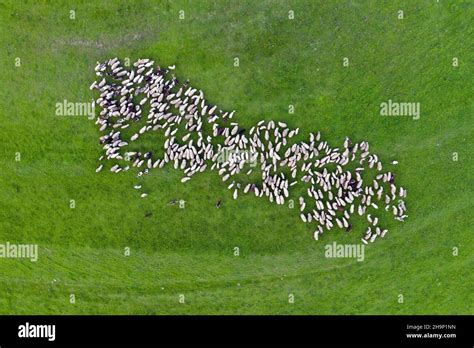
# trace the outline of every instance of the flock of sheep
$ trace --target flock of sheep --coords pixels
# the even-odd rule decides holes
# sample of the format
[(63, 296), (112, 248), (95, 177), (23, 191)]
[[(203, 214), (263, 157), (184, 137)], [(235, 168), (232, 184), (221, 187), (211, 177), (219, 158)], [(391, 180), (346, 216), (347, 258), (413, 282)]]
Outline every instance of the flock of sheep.
[[(96, 102), (102, 109), (96, 121), (102, 133), (100, 141), (106, 153), (98, 159), (115, 161), (109, 170), (117, 173), (135, 167), (139, 168), (139, 176), (170, 163), (184, 172), (182, 183), (190, 180), (192, 176), (207, 169), (216, 170), (232, 191), (235, 200), (241, 194), (253, 194), (258, 197), (264, 196), (280, 205), (290, 198), (290, 190), (293, 186), (302, 193), (298, 199), (301, 221), (315, 224), (314, 239), (318, 240), (319, 236), (336, 225), (349, 232), (352, 227), (350, 220), (352, 214), (366, 215), (369, 225), (361, 241), (366, 244), (386, 235), (387, 229), (380, 227), (375, 212), (382, 206), (401, 222), (407, 217), (405, 204), (406, 190), (395, 185), (395, 175), (389, 171), (384, 172), (382, 164), (377, 155), (370, 153), (368, 142), (354, 143), (347, 137), (340, 148), (332, 148), (327, 142), (322, 140), (319, 132), (310, 134), (307, 141), (291, 141), (299, 132), (298, 128), (292, 129), (282, 122), (261, 121), (249, 130), (243, 128), (233, 121), (234, 112), (224, 112), (215, 105), (207, 103), (203, 92), (189, 85), (189, 80), (181, 84), (172, 73), (174, 66), (162, 69), (149, 59), (139, 59), (130, 70), (125, 68), (117, 57), (96, 65), (97, 81), (93, 82), (90, 89), (97, 89), (100, 95)], [(126, 151), (127, 146), (149, 132), (158, 132), (165, 137), (162, 153)], [(104, 169), (102, 163), (96, 171)]]

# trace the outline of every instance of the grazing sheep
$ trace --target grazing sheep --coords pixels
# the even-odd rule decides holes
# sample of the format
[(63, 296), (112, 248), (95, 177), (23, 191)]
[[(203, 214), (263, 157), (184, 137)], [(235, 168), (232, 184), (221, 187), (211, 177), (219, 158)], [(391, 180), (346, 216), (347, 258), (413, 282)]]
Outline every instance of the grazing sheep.
[[(148, 175), (149, 171), (169, 165), (184, 172), (181, 182), (186, 183), (194, 175), (207, 169), (207, 165), (220, 176), (223, 182), (233, 178), (227, 189), (233, 190), (233, 198), (237, 199), (241, 187), (244, 194), (252, 193), (281, 205), (290, 197), (290, 188), (300, 184), (306, 193), (299, 197), (300, 218), (303, 222), (317, 224), (313, 237), (316, 241), (325, 229), (330, 230), (335, 224), (348, 232), (352, 230), (351, 216), (356, 211), (361, 216), (365, 214), (370, 225), (376, 227), (374, 234), (369, 228), (361, 243), (374, 242), (378, 234), (383, 238), (388, 231), (377, 226), (379, 219), (367, 213), (379, 209), (377, 201), (383, 201), (387, 211), (391, 206), (395, 220), (403, 221), (407, 218), (405, 202), (401, 199), (396, 206), (393, 202), (397, 197), (406, 198), (407, 190), (395, 185), (395, 175), (390, 172), (382, 172), (383, 166), (377, 155), (369, 152), (369, 144), (366, 140), (353, 144), (349, 137), (345, 137), (342, 148), (334, 148), (321, 139), (321, 132), (309, 133), (309, 141), (294, 142), (291, 138), (299, 134), (299, 128), (292, 128), (282, 121), (260, 121), (248, 131), (232, 120), (236, 111), (225, 112), (208, 103), (202, 91), (189, 85), (189, 80), (181, 84), (169, 71), (175, 69), (175, 65), (170, 65), (167, 69), (153, 68), (155, 62), (148, 59), (139, 59), (130, 71), (125, 69), (117, 57), (102, 63), (98, 62), (95, 68), (98, 79), (88, 87), (100, 93), (96, 103), (102, 110), (96, 121), (101, 133), (100, 143), (105, 153), (98, 161), (111, 160), (115, 162), (110, 170), (115, 173), (126, 171), (131, 167), (142, 168), (138, 176)], [(165, 137), (161, 157), (151, 152), (125, 152), (129, 143), (116, 128), (125, 129), (144, 119), (139, 128), (130, 138), (130, 142), (135, 142), (143, 134), (157, 132)], [(377, 174), (369, 187), (362, 179), (362, 171), (373, 169)], [(259, 183), (249, 179), (258, 169), (261, 174)], [(125, 160), (130, 162), (130, 166), (122, 167), (119, 162)], [(346, 168), (352, 162), (358, 167), (352, 171)], [(95, 171), (100, 172), (105, 165), (100, 164)], [(205, 120), (209, 125), (209, 130), (202, 126)], [(217, 209), (222, 205), (220, 199), (216, 204)], [(148, 193), (142, 193), (140, 197), (145, 198)], [(142, 185), (134, 185), (137, 190)], [(147, 110), (148, 115), (141, 115)]]

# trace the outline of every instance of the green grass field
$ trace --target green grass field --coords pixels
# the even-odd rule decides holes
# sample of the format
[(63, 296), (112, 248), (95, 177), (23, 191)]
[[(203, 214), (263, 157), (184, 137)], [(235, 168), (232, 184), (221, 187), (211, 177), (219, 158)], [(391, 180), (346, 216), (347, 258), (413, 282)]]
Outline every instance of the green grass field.
[[(0, 243), (38, 243), (40, 252), (38, 262), (22, 259), (0, 259), (0, 314), (474, 314), (473, 166), (474, 1), (421, 0), (391, 1), (178, 1), (26, 1), (0, 0), (0, 161)], [(383, 221), (390, 231), (386, 238), (366, 247), (365, 260), (324, 258), (327, 243), (359, 243), (366, 224), (356, 223), (349, 235), (335, 228), (317, 242), (312, 239), (313, 227), (300, 222), (298, 210), (247, 195), (235, 200), (215, 172), (205, 171), (185, 184), (180, 184), (181, 173), (170, 166), (155, 171), (141, 181), (151, 194), (143, 200), (132, 187), (137, 181), (135, 173), (95, 173), (101, 151), (97, 126), (85, 117), (56, 117), (55, 104), (64, 100), (89, 102), (95, 95), (88, 88), (94, 77), (95, 63), (115, 57), (151, 58), (161, 65), (177, 64), (176, 76), (205, 91), (208, 100), (227, 110), (236, 110), (236, 120), (248, 128), (262, 119), (283, 121), (302, 130), (301, 140), (311, 131), (319, 130), (332, 146), (339, 146), (346, 135), (357, 141), (366, 140), (385, 163), (395, 159), (401, 163), (395, 168), (398, 183), (408, 189), (408, 219), (404, 224), (389, 218)], [(380, 116), (380, 103), (390, 100), (420, 102), (421, 119)], [(186, 200), (186, 209), (166, 204), (173, 198)], [(222, 209), (213, 207), (218, 198), (224, 199)], [(239, 57), (241, 67), (234, 67), (234, 57)], [(349, 67), (343, 67), (343, 57), (349, 58)], [(124, 248), (130, 247), (131, 256), (124, 256)], [(295, 106), (294, 114), (287, 113), (290, 104)], [(234, 247), (240, 248), (240, 256), (234, 256)], [(289, 10), (294, 10), (294, 20), (288, 18)], [(403, 10), (404, 19), (398, 19), (398, 10)], [(70, 9), (75, 11), (76, 19), (70, 19)], [(75, 294), (75, 304), (70, 303), (70, 294)], [(186, 18), (177, 17), (182, 9)], [(182, 293), (186, 303), (178, 302)]]

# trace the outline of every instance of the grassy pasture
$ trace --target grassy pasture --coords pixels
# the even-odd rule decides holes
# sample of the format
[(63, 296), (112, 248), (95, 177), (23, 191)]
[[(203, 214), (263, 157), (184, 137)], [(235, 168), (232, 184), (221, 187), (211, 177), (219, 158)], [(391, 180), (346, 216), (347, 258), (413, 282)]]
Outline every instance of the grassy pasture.
[[(0, 243), (38, 243), (40, 250), (39, 261), (0, 259), (0, 314), (474, 314), (474, 239), (472, 231), (473, 187), (473, 97), (474, 1), (421, 0), (389, 1), (30, 1), (0, 0)], [(236, 120), (247, 128), (263, 119), (278, 119), (302, 130), (301, 139), (309, 132), (319, 130), (332, 146), (341, 145), (346, 135), (357, 141), (366, 140), (385, 163), (397, 158), (397, 181), (408, 190), (408, 219), (404, 224), (388, 218), (384, 224), (391, 230), (386, 238), (366, 247), (364, 263), (351, 259), (325, 259), (324, 246), (329, 243), (359, 243), (365, 224), (356, 221), (350, 234), (334, 229), (317, 242), (312, 240), (313, 227), (302, 224), (297, 210), (245, 195), (235, 200), (215, 172), (205, 171), (182, 185), (180, 173), (170, 166), (153, 172), (141, 181), (151, 194), (143, 200), (132, 187), (138, 181), (134, 173), (95, 172), (100, 151), (97, 126), (85, 117), (56, 117), (55, 104), (64, 101), (88, 101), (95, 96), (88, 88), (94, 77), (94, 63), (114, 57), (151, 58), (162, 66), (177, 64), (176, 75), (204, 91), (209, 101), (227, 110), (236, 110)], [(420, 102), (421, 118), (379, 116), (380, 104), (388, 100)], [(166, 205), (173, 198), (186, 200), (186, 209)], [(219, 197), (224, 201), (221, 210), (213, 207)], [(143, 144), (153, 146), (155, 139), (150, 135)], [(69, 303), (69, 294), (75, 294), (76, 304)], [(288, 105), (295, 106), (295, 114), (288, 114)], [(344, 56), (349, 58), (349, 67), (342, 66)], [(124, 247), (130, 247), (131, 256), (124, 256)], [(178, 303), (180, 293), (185, 295), (185, 304)], [(295, 19), (288, 19), (289, 10), (294, 10)], [(453, 67), (453, 57), (459, 58), (459, 66)], [(240, 67), (234, 67), (234, 58), (239, 57)], [(293, 304), (287, 300), (290, 293), (296, 298)], [(70, 199), (75, 200), (76, 209), (70, 209)], [(234, 256), (234, 247), (240, 248), (240, 256)], [(397, 303), (401, 293), (405, 303)]]

